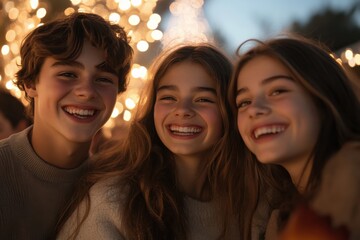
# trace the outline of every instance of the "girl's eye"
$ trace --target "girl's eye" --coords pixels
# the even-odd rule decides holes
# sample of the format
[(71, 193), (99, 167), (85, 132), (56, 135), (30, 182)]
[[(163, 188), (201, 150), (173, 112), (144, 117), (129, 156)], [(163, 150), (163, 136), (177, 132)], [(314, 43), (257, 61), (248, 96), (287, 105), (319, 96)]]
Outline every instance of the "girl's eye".
[(176, 100), (175, 97), (171, 96), (160, 96), (158, 99), (161, 101), (175, 101)]
[(244, 101), (239, 101), (236, 105), (236, 106), (238, 109), (243, 108), (251, 104), (251, 101), (249, 100), (242, 100)]
[(215, 103), (215, 101), (211, 99), (207, 98), (200, 98), (196, 99), (196, 102), (204, 102)]
[(273, 96), (274, 96), (284, 93), (289, 91), (285, 89), (277, 89), (273, 91), (272, 91), (270, 95)]

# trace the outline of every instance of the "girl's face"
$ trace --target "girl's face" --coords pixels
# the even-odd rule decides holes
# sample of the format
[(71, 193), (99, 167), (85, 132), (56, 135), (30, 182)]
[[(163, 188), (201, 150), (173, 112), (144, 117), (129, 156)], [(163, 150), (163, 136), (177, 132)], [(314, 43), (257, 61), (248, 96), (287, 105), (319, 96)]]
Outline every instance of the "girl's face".
[(154, 120), (157, 133), (164, 145), (172, 152), (179, 157), (196, 157), (202, 159), (222, 136), (222, 121), (216, 91), (216, 83), (200, 65), (189, 62), (183, 62), (170, 67), (164, 76), (160, 79), (158, 87), (156, 90), (156, 100), (154, 108)]
[(236, 103), (238, 111), (237, 124), (238, 122), (238, 129), (245, 143), (248, 147), (257, 157), (260, 162), (266, 164), (278, 164), (283, 166), (291, 173), (304, 168), (308, 158), (312, 151), (317, 140), (320, 127), (319, 115), (315, 105), (309, 95), (305, 90), (293, 77), (288, 69), (279, 61), (273, 58), (266, 56), (260, 56), (254, 58), (244, 65), (239, 74), (237, 80), (237, 90)]

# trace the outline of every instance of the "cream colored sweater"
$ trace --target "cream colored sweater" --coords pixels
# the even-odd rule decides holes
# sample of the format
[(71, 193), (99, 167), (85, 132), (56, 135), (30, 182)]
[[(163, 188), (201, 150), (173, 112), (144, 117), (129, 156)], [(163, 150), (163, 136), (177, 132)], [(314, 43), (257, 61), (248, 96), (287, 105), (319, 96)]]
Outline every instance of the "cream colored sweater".
[[(76, 239), (81, 240), (122, 240), (126, 239), (126, 234), (121, 222), (127, 221), (121, 215), (122, 208), (121, 203), (123, 199), (119, 198), (119, 188), (115, 189), (112, 185), (114, 179), (101, 181), (93, 186), (90, 191), (90, 211), (88, 216), (85, 221), (81, 226), (79, 234)], [(222, 228), (221, 210), (212, 202), (202, 202), (186, 197), (185, 202), (186, 209), (189, 217), (188, 221), (189, 225), (189, 229), (187, 230), (188, 240), (213, 240), (218, 239)], [(67, 239), (74, 229), (77, 222), (77, 216), (84, 212), (85, 206), (84, 201), (78, 208), (79, 212), (75, 212), (68, 220), (57, 239), (63, 240)], [(240, 240), (238, 226), (234, 223), (229, 226), (231, 234), (228, 239)]]
[(38, 157), (32, 148), (28, 139), (28, 135), (31, 127), (6, 139), (0, 141), (0, 239), (26, 239), (37, 240), (48, 239), (53, 230), (58, 218), (58, 212), (63, 206), (66, 200), (71, 196), (74, 184), (86, 166), (86, 163), (76, 169), (66, 170), (57, 168), (48, 164)]

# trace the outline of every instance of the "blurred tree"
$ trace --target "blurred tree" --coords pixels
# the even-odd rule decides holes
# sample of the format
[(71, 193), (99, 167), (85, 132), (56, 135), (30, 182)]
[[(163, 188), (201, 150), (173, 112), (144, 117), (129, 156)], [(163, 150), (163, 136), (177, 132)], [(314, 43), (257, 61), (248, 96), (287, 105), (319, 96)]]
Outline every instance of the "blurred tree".
[(303, 23), (296, 21), (290, 25), (290, 31), (315, 39), (317, 39), (323, 42), (334, 51), (336, 51), (360, 40), (360, 27), (356, 21), (356, 15), (360, 9), (360, 2), (355, 1), (348, 10), (341, 10), (333, 9), (329, 6), (323, 9), (323, 11), (316, 13), (310, 17), (307, 22)]

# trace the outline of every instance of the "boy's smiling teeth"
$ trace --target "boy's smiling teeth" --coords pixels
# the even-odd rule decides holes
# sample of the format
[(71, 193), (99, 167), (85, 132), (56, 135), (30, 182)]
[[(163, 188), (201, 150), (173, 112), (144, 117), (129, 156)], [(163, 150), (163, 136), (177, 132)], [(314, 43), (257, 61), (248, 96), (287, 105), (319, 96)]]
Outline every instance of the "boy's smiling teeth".
[(71, 107), (65, 107), (64, 110), (69, 113), (69, 114), (74, 115), (78, 117), (84, 117), (93, 116), (95, 112), (95, 110), (87, 109), (83, 109)]
[(180, 135), (192, 135), (201, 132), (202, 128), (193, 126), (189, 127), (185, 127), (174, 125), (170, 125), (169, 129), (170, 129), (172, 133)]
[(257, 140), (261, 135), (272, 134), (283, 132), (285, 130), (285, 126), (281, 125), (276, 125), (272, 126), (269, 126), (258, 128), (255, 130), (254, 131), (254, 135)]

